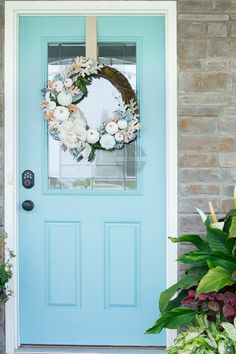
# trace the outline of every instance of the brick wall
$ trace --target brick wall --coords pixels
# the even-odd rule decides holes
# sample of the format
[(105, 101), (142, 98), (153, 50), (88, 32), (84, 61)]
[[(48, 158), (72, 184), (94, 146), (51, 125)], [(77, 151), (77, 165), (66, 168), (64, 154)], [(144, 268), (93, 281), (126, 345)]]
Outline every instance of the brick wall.
[[(179, 76), (179, 103), (178, 107), (179, 123), (179, 232), (194, 232), (203, 230), (194, 209), (195, 205), (207, 211), (207, 202), (211, 200), (217, 211), (225, 211), (232, 206), (231, 198), (236, 180), (236, 0), (177, 0), (178, 10), (178, 54)], [(3, 35), (4, 31), (3, 10), (4, 0), (0, 0), (0, 37), (1, 41), (0, 62), (0, 191), (1, 195), (0, 202), (0, 225), (3, 224), (3, 104), (2, 98), (3, 86)], [(3, 309), (0, 309), (0, 354), (3, 354), (4, 334), (3, 328), (4, 314)], [(179, 252), (183, 252), (183, 246)]]
[(179, 75), (179, 104), (178, 109), (179, 121), (179, 232), (188, 232), (197, 231), (199, 219), (193, 207), (197, 206), (208, 211), (208, 201), (211, 200), (216, 210), (224, 212), (232, 206), (233, 187), (236, 182), (236, 0), (178, 0), (178, 53)]

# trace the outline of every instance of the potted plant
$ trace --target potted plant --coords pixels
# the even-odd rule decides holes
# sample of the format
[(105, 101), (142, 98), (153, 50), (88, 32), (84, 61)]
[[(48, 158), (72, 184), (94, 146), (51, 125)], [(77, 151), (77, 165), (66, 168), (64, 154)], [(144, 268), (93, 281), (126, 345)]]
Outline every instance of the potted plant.
[(3, 234), (0, 234), (0, 303), (4, 303), (7, 302), (12, 295), (12, 291), (8, 287), (8, 283), (9, 281), (12, 277), (13, 273), (13, 269), (12, 260), (15, 256), (13, 252), (7, 248), (8, 254), (7, 260), (4, 256), (5, 244), (5, 240), (7, 236), (4, 232)]
[[(210, 216), (206, 216), (201, 210), (197, 209), (205, 226), (206, 232), (204, 236), (193, 234), (182, 235), (176, 238), (170, 237), (171, 242), (178, 243), (189, 243), (194, 246), (194, 250), (181, 255), (178, 260), (186, 265), (186, 270), (184, 275), (180, 277), (177, 283), (162, 292), (159, 301), (159, 306), (160, 314), (153, 326), (146, 331), (146, 334), (158, 334), (163, 328), (176, 329), (181, 329), (185, 327), (184, 331), (178, 335), (175, 341), (175, 345), (167, 349), (169, 354), (188, 353), (236, 353), (236, 345), (232, 342), (236, 341), (236, 330), (234, 326), (236, 325), (236, 190), (235, 188), (234, 199), (234, 208), (227, 213), (223, 218), (218, 221), (211, 203), (209, 203), (210, 209)], [(211, 340), (215, 344), (210, 346)]]

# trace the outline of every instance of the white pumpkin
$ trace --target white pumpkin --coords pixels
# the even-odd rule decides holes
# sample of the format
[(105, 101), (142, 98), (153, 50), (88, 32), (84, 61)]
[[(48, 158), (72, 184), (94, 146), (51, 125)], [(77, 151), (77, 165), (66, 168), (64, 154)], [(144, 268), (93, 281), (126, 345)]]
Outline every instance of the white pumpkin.
[(118, 120), (117, 124), (119, 128), (119, 129), (123, 130), (126, 129), (128, 124), (126, 120), (122, 119)]
[(112, 121), (110, 122), (108, 122), (105, 128), (106, 132), (111, 135), (113, 135), (118, 131), (118, 127), (117, 123), (116, 123)]
[(71, 94), (67, 92), (60, 92), (57, 97), (57, 99), (58, 103), (62, 106), (69, 106), (72, 102), (73, 99)]
[(99, 132), (95, 129), (88, 129), (87, 132), (87, 142), (90, 144), (94, 144), (98, 142), (100, 137)]

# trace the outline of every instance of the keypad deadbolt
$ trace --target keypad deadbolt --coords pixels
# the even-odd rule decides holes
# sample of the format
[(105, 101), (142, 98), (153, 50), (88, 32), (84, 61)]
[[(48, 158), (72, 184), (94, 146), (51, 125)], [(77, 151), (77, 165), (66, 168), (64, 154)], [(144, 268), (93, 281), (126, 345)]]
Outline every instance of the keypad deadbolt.
[(30, 170), (25, 170), (22, 174), (22, 185), (27, 189), (29, 189), (33, 187), (34, 185), (34, 173)]

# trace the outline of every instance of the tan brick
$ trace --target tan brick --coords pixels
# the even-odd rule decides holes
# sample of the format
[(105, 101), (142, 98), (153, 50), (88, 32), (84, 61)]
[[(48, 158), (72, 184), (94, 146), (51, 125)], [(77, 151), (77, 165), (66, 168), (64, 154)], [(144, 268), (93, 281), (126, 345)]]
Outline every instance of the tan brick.
[(218, 23), (209, 23), (208, 25), (207, 32), (207, 36), (210, 37), (227, 37), (227, 28), (226, 23), (222, 22), (224, 23), (216, 22)]
[(220, 204), (220, 209), (221, 213), (226, 213), (232, 209), (233, 207), (233, 199), (231, 198), (229, 199), (221, 199)]
[(188, 133), (205, 134), (209, 134), (207, 133), (213, 134), (217, 132), (218, 130), (218, 120), (214, 118), (203, 119), (189, 118), (180, 118), (179, 123), (179, 127), (180, 133)]
[[(203, 93), (204, 94), (200, 93), (189, 94), (185, 93), (186, 94), (179, 94), (179, 102), (182, 104), (195, 104), (199, 105), (204, 104), (209, 104), (216, 105), (220, 104), (224, 105), (229, 102), (228, 101), (229, 97), (227, 92), (227, 95), (223, 95), (222, 93), (216, 93), (212, 94), (208, 93), (207, 95)], [(234, 95), (231, 97), (233, 98), (236, 96)]]
[(214, 61), (210, 61), (206, 63), (206, 70), (209, 71), (219, 72), (221, 71), (223, 72), (230, 71), (230, 62), (228, 61), (219, 61), (221, 62)]
[(190, 73), (180, 73), (179, 84), (179, 88), (181, 92), (212, 92), (223, 91), (229, 88), (232, 83), (232, 78), (230, 74), (224, 73), (218, 72), (220, 73)]
[(227, 133), (236, 133), (236, 114), (235, 116), (230, 118), (230, 117), (221, 118), (219, 124), (220, 124), (220, 128), (222, 132)]
[(181, 189), (180, 187), (181, 194), (182, 196), (201, 195), (217, 195), (220, 193), (220, 189), (219, 186), (215, 185), (199, 184), (182, 184)]
[(206, 52), (207, 44), (205, 40), (180, 40), (178, 43), (178, 54), (179, 58), (195, 58), (193, 59), (204, 57), (206, 56)]
[(217, 105), (179, 105), (178, 108), (178, 114), (181, 116), (217, 116), (220, 114), (221, 110), (221, 106)]
[(179, 146), (180, 150), (185, 151), (210, 152), (232, 152), (236, 150), (235, 138), (225, 137), (218, 137), (214, 136), (212, 137), (190, 136), (186, 136), (182, 135), (179, 139)]
[(236, 167), (236, 153), (220, 153), (219, 158), (221, 168), (222, 167)]
[(232, 106), (228, 106), (226, 107), (224, 112), (224, 116), (230, 116), (235, 117), (236, 115), (236, 106), (230, 105)]
[(213, 21), (228, 21), (229, 19), (229, 15), (227, 14), (219, 14), (221, 15), (215, 14), (194, 14), (189, 13), (187, 14), (180, 14), (178, 15), (178, 19), (182, 21), (202, 21), (206, 22)]
[(182, 183), (189, 183), (190, 180), (192, 184), (193, 183), (196, 182), (207, 183), (211, 183), (215, 184), (224, 181), (226, 184), (226, 181), (232, 180), (236, 179), (236, 171), (234, 171), (227, 169), (209, 168), (182, 168), (179, 172), (179, 182)]
[(233, 94), (232, 96), (230, 93), (226, 96), (228, 97), (225, 97), (225, 103), (228, 105), (236, 105), (236, 96)]
[(206, 32), (206, 27), (205, 23), (193, 22), (183, 22), (179, 24), (178, 29), (178, 36), (181, 38), (201, 38), (205, 36)]
[(231, 21), (233, 22), (230, 22), (228, 27), (229, 29), (229, 36), (234, 37), (236, 37), (236, 21)]
[(232, 43), (230, 40), (224, 39), (210, 39), (208, 43), (207, 50), (209, 56), (212, 57), (231, 57), (233, 52)]
[[(179, 221), (179, 225), (180, 233), (201, 233), (205, 231), (205, 228), (203, 224), (199, 215), (198, 214), (196, 215), (180, 215)], [(195, 212), (196, 214), (196, 211)]]
[[(192, 214), (196, 209), (196, 207), (204, 211), (204, 212), (208, 212), (209, 210), (209, 197), (207, 196), (205, 197), (196, 197), (190, 198), (184, 197), (180, 198), (179, 205), (179, 210), (181, 213)], [(219, 202), (217, 198), (213, 197), (210, 198), (214, 208), (215, 212), (219, 212)]]
[(196, 154), (190, 153), (191, 154), (185, 153), (181, 153), (180, 155), (179, 162), (179, 166), (182, 167), (216, 167), (218, 164), (218, 155), (216, 154), (208, 154), (210, 153), (205, 154), (195, 153)]
[(216, 0), (214, 11), (220, 13), (230, 13), (228, 14), (236, 13), (236, 4), (235, 0)]
[(212, 0), (178, 0), (178, 8), (179, 12), (184, 13), (203, 13), (210, 12), (213, 10), (214, 6), (214, 1)]
[(191, 70), (195, 70), (204, 69), (205, 66), (201, 59), (184, 59), (180, 60), (179, 61), (179, 69), (180, 71)]
[(231, 60), (231, 69), (232, 71), (236, 71), (236, 60)]
[(227, 185), (223, 185), (222, 188), (222, 195), (226, 197), (230, 197), (231, 199), (233, 198), (235, 185), (233, 184), (229, 184)]

